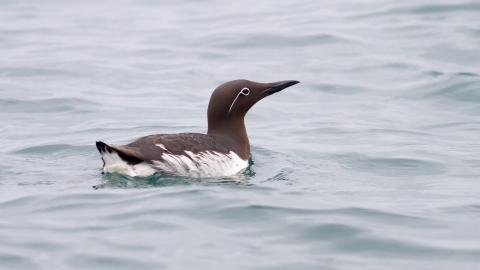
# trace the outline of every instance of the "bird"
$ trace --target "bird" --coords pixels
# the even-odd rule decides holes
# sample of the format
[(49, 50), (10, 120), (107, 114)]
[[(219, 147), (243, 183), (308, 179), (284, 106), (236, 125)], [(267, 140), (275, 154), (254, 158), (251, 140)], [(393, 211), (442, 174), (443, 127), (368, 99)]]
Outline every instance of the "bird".
[(224, 83), (217, 87), (211, 95), (207, 111), (208, 127), (207, 134), (196, 133), (158, 134), (142, 137), (126, 145), (119, 145), (107, 144), (101, 141), (96, 141), (96, 146), (103, 159), (103, 173), (117, 173), (133, 177), (147, 177), (159, 173), (174, 176), (179, 176), (199, 178), (206, 177), (222, 177), (235, 175), (247, 167), (250, 156), (250, 145), (244, 121), (246, 113), (259, 101), (298, 83), (296, 80), (288, 80), (271, 83), (262, 83), (241, 79)]

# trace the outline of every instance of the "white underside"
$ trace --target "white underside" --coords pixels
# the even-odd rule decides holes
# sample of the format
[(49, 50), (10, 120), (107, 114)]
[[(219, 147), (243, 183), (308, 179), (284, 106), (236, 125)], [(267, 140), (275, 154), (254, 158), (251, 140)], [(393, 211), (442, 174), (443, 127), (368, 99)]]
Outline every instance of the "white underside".
[(111, 153), (106, 152), (102, 154), (103, 159), (105, 163), (104, 172), (115, 173), (119, 173), (134, 177), (136, 176), (143, 177), (150, 176), (157, 172), (163, 172), (171, 175), (193, 177), (217, 177), (234, 175), (248, 166), (248, 161), (242, 159), (235, 153), (231, 151), (228, 155), (209, 151), (196, 154), (189, 151), (185, 151), (185, 155), (176, 155), (168, 153), (163, 153), (162, 157), (164, 161), (153, 161), (153, 164), (143, 162), (136, 165), (129, 165), (118, 156), (115, 152)]

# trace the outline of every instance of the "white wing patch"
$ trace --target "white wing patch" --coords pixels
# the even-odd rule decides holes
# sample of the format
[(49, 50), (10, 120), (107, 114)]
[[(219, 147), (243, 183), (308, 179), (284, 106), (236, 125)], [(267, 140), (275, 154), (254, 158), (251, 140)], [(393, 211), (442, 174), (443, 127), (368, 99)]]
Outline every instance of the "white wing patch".
[(164, 144), (156, 144), (165, 151), (162, 156), (164, 161), (153, 161), (153, 164), (143, 162), (135, 165), (131, 165), (122, 160), (116, 152), (110, 153), (106, 152), (102, 152), (102, 156), (105, 163), (104, 172), (115, 173), (115, 172), (134, 177), (136, 176), (143, 177), (150, 176), (157, 172), (163, 172), (171, 175), (193, 177), (217, 177), (234, 175), (248, 166), (248, 161), (242, 159), (235, 153), (231, 151), (229, 154), (223, 154), (213, 151), (202, 152), (195, 154), (189, 151), (184, 151), (186, 155), (175, 155), (165, 148)]

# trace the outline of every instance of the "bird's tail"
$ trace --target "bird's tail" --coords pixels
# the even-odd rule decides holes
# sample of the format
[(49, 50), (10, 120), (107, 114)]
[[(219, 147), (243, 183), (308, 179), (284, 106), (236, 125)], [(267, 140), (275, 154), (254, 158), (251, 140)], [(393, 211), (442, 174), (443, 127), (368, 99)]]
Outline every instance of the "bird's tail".
[(99, 152), (102, 156), (104, 163), (109, 163), (109, 159), (105, 157), (110, 156), (117, 156), (122, 160), (127, 163), (131, 165), (134, 165), (142, 162), (143, 160), (140, 159), (129, 153), (128, 149), (123, 150), (118, 148), (123, 148), (120, 146), (114, 146), (108, 145), (105, 143), (101, 141), (97, 141), (96, 146)]
[(105, 143), (101, 141), (97, 141), (96, 144), (96, 146), (100, 154), (110, 153), (111, 155), (113, 152), (117, 152), (114, 149)]

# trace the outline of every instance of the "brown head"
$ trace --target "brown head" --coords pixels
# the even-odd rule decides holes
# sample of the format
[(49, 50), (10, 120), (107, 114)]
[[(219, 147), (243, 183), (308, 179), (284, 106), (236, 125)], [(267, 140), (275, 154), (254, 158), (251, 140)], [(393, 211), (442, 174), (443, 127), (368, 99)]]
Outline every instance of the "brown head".
[(274, 83), (259, 83), (246, 80), (235, 80), (223, 84), (216, 88), (212, 94), (210, 100), (207, 113), (208, 117), (208, 134), (224, 138), (231, 143), (232, 148), (242, 159), (247, 159), (250, 154), (250, 146), (244, 122), (244, 118), (249, 109), (259, 101), (264, 98), (300, 82), (293, 80), (276, 82)]

